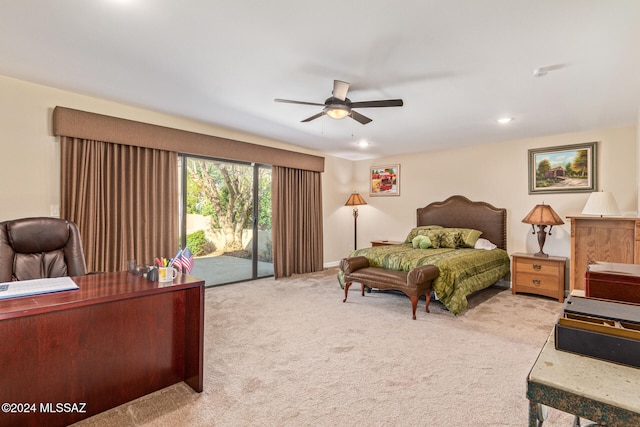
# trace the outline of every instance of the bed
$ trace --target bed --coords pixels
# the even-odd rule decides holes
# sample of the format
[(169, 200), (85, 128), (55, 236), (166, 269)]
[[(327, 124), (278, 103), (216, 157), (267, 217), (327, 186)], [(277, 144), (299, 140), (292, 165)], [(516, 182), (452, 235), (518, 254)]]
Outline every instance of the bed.
[[(431, 285), (437, 299), (452, 313), (457, 315), (466, 309), (468, 295), (492, 285), (510, 273), (510, 261), (506, 249), (506, 208), (497, 208), (486, 202), (475, 202), (457, 194), (441, 202), (435, 202), (417, 210), (417, 220), (416, 227), (410, 230), (404, 243), (400, 244), (359, 249), (352, 252), (349, 257), (362, 256), (367, 258), (370, 266), (389, 270), (408, 271), (418, 266), (431, 264), (439, 267), (440, 273)], [(427, 248), (414, 247), (416, 236), (428, 236), (432, 246)], [(344, 289), (344, 273), (340, 271), (337, 278)]]

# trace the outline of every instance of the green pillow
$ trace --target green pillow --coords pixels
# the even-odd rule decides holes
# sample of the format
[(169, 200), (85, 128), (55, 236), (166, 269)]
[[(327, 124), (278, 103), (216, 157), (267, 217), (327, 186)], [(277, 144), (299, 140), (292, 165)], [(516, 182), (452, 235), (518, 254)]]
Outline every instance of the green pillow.
[(432, 244), (430, 238), (427, 236), (422, 236), (421, 235), (422, 239), (420, 242), (419, 247), (422, 249), (426, 249), (432, 246)]
[(431, 230), (442, 229), (443, 227), (436, 225), (429, 225), (425, 226), (421, 226), (413, 228), (407, 236), (406, 240), (405, 238), (405, 243), (413, 242), (413, 237), (414, 239), (417, 235), (421, 235), (423, 231), (427, 231)]
[(426, 249), (432, 246), (431, 240), (428, 236), (422, 235), (417, 235), (419, 236), (414, 237), (412, 241), (412, 244), (413, 248), (417, 248)]
[(464, 241), (462, 237), (462, 233), (460, 231), (449, 229), (444, 229), (441, 233), (440, 247), (445, 248), (449, 248), (456, 249), (460, 247), (464, 246)]
[(404, 243), (412, 243), (413, 247), (418, 247), (419, 243), (413, 244), (414, 238), (418, 236), (426, 236), (430, 238), (431, 242), (431, 247), (436, 248), (458, 248), (462, 247), (473, 248), (475, 245), (482, 232), (478, 230), (465, 228), (446, 228), (436, 225), (429, 225), (412, 228)]
[(459, 246), (462, 247), (474, 248), (476, 243), (478, 239), (482, 234), (482, 232), (478, 230), (473, 229), (461, 228), (447, 228), (443, 230), (445, 231), (460, 232), (463, 243)]
[(440, 229), (427, 229), (425, 230), (421, 230), (419, 231), (420, 235), (425, 236), (429, 238), (431, 242), (431, 247), (435, 249), (441, 247), (441, 243), (442, 235)]

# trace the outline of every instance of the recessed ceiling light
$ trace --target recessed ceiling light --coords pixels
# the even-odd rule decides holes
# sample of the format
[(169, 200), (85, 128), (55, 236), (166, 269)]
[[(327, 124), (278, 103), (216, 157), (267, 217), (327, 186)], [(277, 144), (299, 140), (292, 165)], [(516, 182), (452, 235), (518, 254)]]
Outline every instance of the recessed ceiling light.
[(363, 140), (362, 140), (357, 143), (360, 147), (366, 147), (370, 144), (367, 141)]
[(498, 118), (496, 121), (501, 124), (505, 124), (509, 123), (514, 120), (513, 119), (512, 117), (501, 117), (503, 118)]
[(536, 77), (542, 77), (547, 76), (548, 72), (557, 70), (565, 67), (565, 65), (563, 64), (554, 64), (556, 65), (551, 65), (537, 68), (533, 70), (533, 76)]
[(536, 77), (543, 77), (547, 75), (548, 71), (546, 68), (542, 67), (541, 68), (537, 68), (533, 70), (533, 76)]

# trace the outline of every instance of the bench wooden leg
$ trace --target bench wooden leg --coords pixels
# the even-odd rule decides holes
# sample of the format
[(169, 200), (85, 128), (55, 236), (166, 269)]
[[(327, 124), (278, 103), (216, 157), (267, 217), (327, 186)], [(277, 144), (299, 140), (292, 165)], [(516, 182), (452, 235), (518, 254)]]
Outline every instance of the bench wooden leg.
[(365, 291), (366, 285), (363, 283), (361, 283), (362, 296), (364, 297), (365, 295)]
[(351, 286), (352, 282), (346, 282), (345, 285), (344, 290), (345, 288), (345, 296), (343, 300), (343, 303), (346, 302), (348, 294), (349, 287)]
[(426, 312), (429, 313), (429, 306), (431, 299), (431, 293), (429, 292), (427, 292), (426, 296), (425, 294), (426, 300)]
[(411, 296), (410, 298), (412, 305), (412, 315), (413, 320), (416, 320), (416, 311), (419, 298), (420, 297), (415, 296)]

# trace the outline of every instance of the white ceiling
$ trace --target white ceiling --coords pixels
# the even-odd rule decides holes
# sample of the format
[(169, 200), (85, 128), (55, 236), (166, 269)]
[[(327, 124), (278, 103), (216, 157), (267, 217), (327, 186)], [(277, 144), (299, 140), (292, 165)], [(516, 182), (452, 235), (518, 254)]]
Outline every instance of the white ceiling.
[[(0, 8), (0, 74), (184, 117), (317, 150), (340, 157), (358, 159), (637, 124), (640, 101), (640, 1), (636, 0), (332, 0), (316, 1), (290, 0), (2, 0)], [(352, 83), (348, 96), (353, 102), (402, 97), (404, 107), (359, 109), (374, 121), (364, 126), (350, 119), (334, 120), (326, 116), (305, 124), (300, 121), (320, 111), (322, 107), (274, 103), (274, 97), (321, 103), (330, 96), (334, 78)], [(546, 77), (533, 77), (533, 69), (552, 66)], [(497, 125), (496, 118), (507, 115), (515, 119), (509, 125)], [(371, 145), (360, 149), (355, 143), (364, 139)]]

